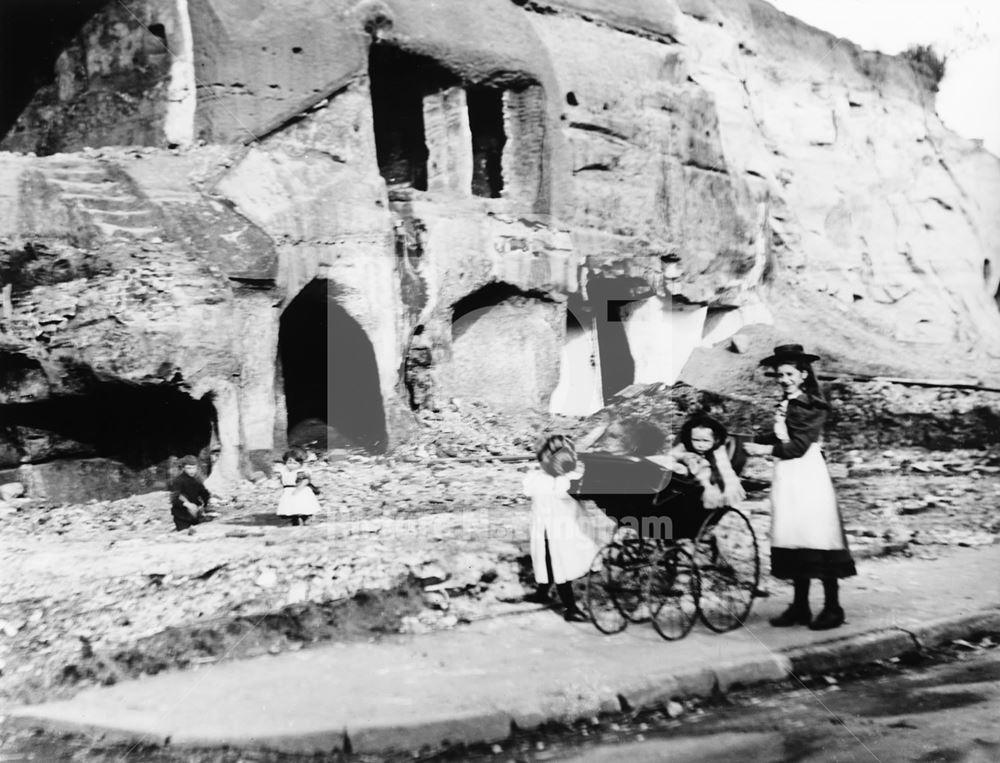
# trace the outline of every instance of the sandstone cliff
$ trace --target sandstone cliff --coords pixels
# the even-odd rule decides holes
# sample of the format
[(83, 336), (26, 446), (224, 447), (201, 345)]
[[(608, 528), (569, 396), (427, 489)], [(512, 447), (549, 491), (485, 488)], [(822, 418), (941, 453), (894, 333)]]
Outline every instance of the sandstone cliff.
[[(405, 439), (416, 408), (455, 396), (585, 415), (630, 382), (675, 381), (694, 347), (723, 340), (750, 323), (773, 324), (772, 336), (810, 344), (842, 370), (983, 378), (1000, 368), (1000, 161), (944, 129), (933, 110), (933, 88), (900, 59), (868, 53), (753, 0), (627, 2), (487, 0), (244, 3), (233, 0), (134, 0), (95, 7), (62, 33), (54, 80), (35, 89), (4, 72), (27, 95), (0, 146), (20, 153), (0, 156), (0, 280), (13, 288), (0, 320), (1, 467), (71, 456), (111, 458), (146, 451), (132, 466), (150, 468), (188, 449), (216, 449), (220, 476), (263, 465), (288, 439), (354, 443), (379, 452)], [(152, 407), (139, 444), (123, 446), (118, 433)], [(25, 70), (42, 80), (47, 63), (38, 53)]]

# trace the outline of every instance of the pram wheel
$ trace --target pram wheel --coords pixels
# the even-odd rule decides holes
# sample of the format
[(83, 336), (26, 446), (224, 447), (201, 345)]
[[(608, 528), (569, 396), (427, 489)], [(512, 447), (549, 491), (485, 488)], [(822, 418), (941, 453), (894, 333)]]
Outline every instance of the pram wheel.
[(699, 571), (691, 556), (681, 547), (672, 545), (654, 557), (655, 561), (648, 576), (646, 598), (651, 611), (653, 627), (664, 640), (676, 640), (685, 637), (693, 626), (699, 614), (700, 582)]
[(759, 580), (759, 558), (756, 537), (748, 518), (737, 509), (718, 509), (703, 524), (696, 538), (694, 548), (695, 559), (701, 576), (700, 616), (705, 625), (713, 631), (721, 633), (735, 629), (744, 623), (752, 607)]
[(607, 635), (623, 631), (630, 621), (634, 622), (648, 609), (643, 600), (645, 584), (650, 564), (643, 541), (636, 539), (610, 543), (603, 547), (597, 554), (587, 577), (585, 598), (587, 611), (596, 628)]

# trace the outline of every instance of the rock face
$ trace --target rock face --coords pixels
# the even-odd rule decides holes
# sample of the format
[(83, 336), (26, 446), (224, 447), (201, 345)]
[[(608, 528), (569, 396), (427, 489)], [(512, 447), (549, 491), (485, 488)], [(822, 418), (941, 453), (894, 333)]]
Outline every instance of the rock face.
[[(33, 53), (23, 79), (5, 74), (23, 109), (4, 116), (2, 149), (35, 153), (0, 155), (0, 282), (10, 286), (0, 316), (0, 468), (35, 463), (62, 457), (128, 460), (145, 470), (188, 451), (216, 452), (215, 474), (223, 478), (265, 463), (294, 430), (380, 452), (405, 440), (417, 409), (457, 398), (588, 415), (624, 385), (676, 380), (695, 346), (722, 341), (750, 323), (773, 323), (775, 337), (795, 337), (847, 370), (980, 376), (1000, 367), (1000, 215), (1000, 161), (945, 130), (933, 112), (933, 88), (903, 60), (865, 52), (784, 15), (759, 0), (686, 0), (605, 4), (582, 0), (522, 4), (497, 0), (242, 3), (235, 0), (133, 0), (125, 6), (95, 3), (47, 34), (42, 16), (22, 9), (6, 20), (23, 28), (25, 51), (48, 39), (52, 61)], [(126, 422), (145, 422), (129, 440)]]

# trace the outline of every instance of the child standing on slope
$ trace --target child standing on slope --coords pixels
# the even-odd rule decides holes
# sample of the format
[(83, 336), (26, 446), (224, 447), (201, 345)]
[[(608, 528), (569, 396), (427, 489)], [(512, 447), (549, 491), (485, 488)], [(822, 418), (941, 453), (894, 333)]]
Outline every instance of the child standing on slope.
[(278, 469), (282, 490), (277, 510), (277, 516), (288, 517), (292, 526), (304, 525), (309, 517), (319, 512), (320, 508), (309, 474), (304, 468), (306, 456), (302, 450), (295, 447), (284, 454), (283, 463)]
[(597, 545), (580, 527), (580, 505), (568, 494), (571, 480), (579, 478), (576, 454), (571, 439), (561, 435), (553, 435), (546, 439), (536, 453), (540, 468), (527, 474), (523, 483), (524, 492), (533, 499), (530, 536), (530, 548), (537, 591), (525, 599), (540, 603), (547, 603), (550, 584), (555, 583), (564, 611), (564, 619), (571, 622), (587, 621), (587, 617), (577, 606), (571, 582), (588, 572), (598, 551)]

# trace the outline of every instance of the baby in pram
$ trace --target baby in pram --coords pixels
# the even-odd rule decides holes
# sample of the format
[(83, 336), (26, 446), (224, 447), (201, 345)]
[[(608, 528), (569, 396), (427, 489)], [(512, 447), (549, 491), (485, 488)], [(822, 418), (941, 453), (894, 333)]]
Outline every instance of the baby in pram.
[(650, 456), (650, 460), (668, 469), (677, 477), (689, 479), (693, 491), (700, 489), (702, 506), (706, 509), (715, 509), (733, 505), (745, 498), (745, 492), (728, 456), (726, 442), (728, 435), (724, 426), (712, 417), (699, 413), (688, 418), (681, 427), (677, 442), (666, 455)]

